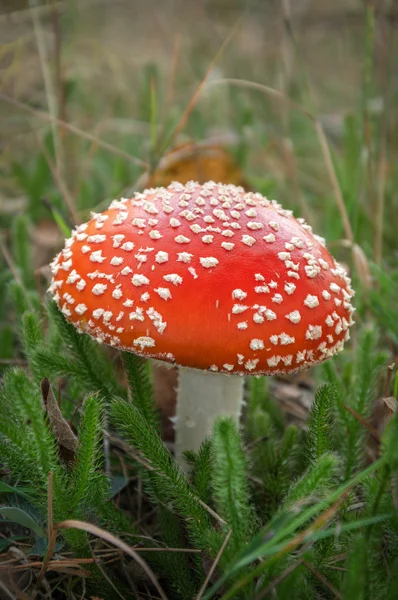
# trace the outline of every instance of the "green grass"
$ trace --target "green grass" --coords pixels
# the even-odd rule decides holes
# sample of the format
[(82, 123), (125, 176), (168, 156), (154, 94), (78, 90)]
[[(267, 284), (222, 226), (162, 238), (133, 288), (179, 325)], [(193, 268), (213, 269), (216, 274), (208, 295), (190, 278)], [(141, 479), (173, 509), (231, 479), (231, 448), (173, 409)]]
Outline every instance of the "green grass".
[[(332, 60), (319, 75), (312, 71), (305, 50), (309, 51), (294, 20), (287, 19), (282, 51), (289, 53), (295, 68), (289, 75), (280, 52), (238, 59), (239, 26), (250, 35), (251, 19), (238, 26), (238, 29), (217, 57), (209, 82), (196, 97), (195, 90), (227, 36), (217, 36), (214, 28), (202, 47), (199, 32), (190, 43), (177, 39), (167, 54), (175, 74), (159, 60), (148, 60), (136, 71), (131, 82), (127, 76), (132, 66), (97, 45), (76, 6), (51, 21), (61, 30), (63, 71), (50, 61), (58, 114), (74, 126), (54, 129), (48, 119), (48, 90), (38, 95), (33, 84), (21, 105), (14, 101), (19, 95), (0, 96), (2, 126), (19, 129), (28, 122), (29, 135), (9, 136), (0, 163), (0, 553), (17, 544), (30, 562), (60, 560), (75, 570), (63, 573), (30, 569), (32, 593), (35, 585), (43, 598), (51, 588), (54, 597), (159, 598), (159, 585), (167, 599), (392, 600), (398, 597), (398, 414), (389, 409), (398, 390), (397, 371), (388, 369), (398, 352), (397, 178), (395, 40), (390, 32), (390, 55), (380, 54), (374, 36), (385, 30), (371, 3), (359, 14), (351, 46), (342, 44), (356, 86), (344, 95)], [(230, 419), (219, 420), (198, 453), (186, 454), (192, 475), (184, 476), (173, 460), (156, 405), (151, 364), (126, 352), (120, 355), (78, 334), (45, 296), (49, 272), (37, 268), (47, 264), (76, 220), (85, 221), (90, 211), (102, 211), (113, 197), (125, 196), (151, 174), (173, 144), (190, 140), (199, 144), (221, 133), (235, 141), (227, 148), (242, 181), (302, 215), (325, 237), (334, 256), (348, 265), (356, 294), (356, 325), (346, 351), (311, 372), (304, 384), (313, 389), (315, 399), (303, 426), (278, 404), (269, 378), (247, 378), (247, 402), (240, 430)], [(56, 397), (59, 394), (63, 416), (71, 425), (77, 448), (72, 459), (46, 413), (39, 385), (48, 376)], [(13, 58), (3, 75), (23, 81), (27, 44), (20, 34), (20, 55), (13, 44), (5, 45), (4, 56)], [(211, 28), (218, 17), (230, 33), (237, 15), (218, 6), (202, 14), (197, 27)], [(46, 247), (41, 227), (58, 231), (58, 242), (46, 250), (37, 263), (37, 252)], [(137, 554), (151, 570), (138, 568), (133, 553), (116, 553), (122, 542), (138, 549)], [(103, 70), (88, 85), (78, 59)], [(324, 44), (336, 54), (342, 38), (328, 37)], [(332, 128), (320, 107), (326, 107), (338, 125)], [(217, 82), (215, 79), (235, 78), (241, 81)]]

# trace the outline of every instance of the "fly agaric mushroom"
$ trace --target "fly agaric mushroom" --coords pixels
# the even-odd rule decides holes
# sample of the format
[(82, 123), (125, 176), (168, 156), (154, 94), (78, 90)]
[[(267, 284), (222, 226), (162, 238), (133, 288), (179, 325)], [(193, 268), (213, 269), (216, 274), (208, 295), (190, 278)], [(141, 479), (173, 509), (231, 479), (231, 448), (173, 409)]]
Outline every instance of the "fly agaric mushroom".
[(274, 201), (270, 201), (258, 193), (246, 193), (243, 188), (209, 182), (203, 185), (193, 182), (183, 185), (174, 182), (166, 188), (148, 189), (130, 199), (114, 200), (106, 211), (100, 214), (93, 213), (90, 221), (77, 227), (51, 266), (53, 275), (50, 290), (62, 313), (83, 333), (88, 333), (98, 341), (145, 357), (158, 359), (180, 367), (176, 427), (176, 457), (183, 464), (183, 450), (197, 450), (219, 415), (240, 417), (243, 398), (243, 375), (274, 375), (298, 371), (319, 363), (341, 351), (352, 323), (351, 286), (345, 270), (330, 255), (322, 238), (313, 234), (310, 226)]

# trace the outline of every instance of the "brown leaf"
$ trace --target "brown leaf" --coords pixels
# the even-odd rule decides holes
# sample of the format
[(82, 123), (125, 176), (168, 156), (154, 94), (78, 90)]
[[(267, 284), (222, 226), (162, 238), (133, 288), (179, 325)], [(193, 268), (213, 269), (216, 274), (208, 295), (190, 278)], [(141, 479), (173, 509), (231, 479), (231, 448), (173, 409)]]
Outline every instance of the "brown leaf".
[(393, 396), (383, 397), (383, 401), (387, 408), (390, 413), (390, 417), (392, 413), (397, 412), (398, 404), (396, 398)]
[(77, 447), (77, 439), (72, 430), (69, 424), (64, 418), (52, 391), (48, 377), (41, 380), (41, 390), (44, 406), (49, 419), (52, 430), (60, 449), (61, 457), (67, 462), (73, 462)]
[(311, 409), (314, 393), (312, 389), (298, 385), (295, 381), (294, 376), (290, 376), (285, 380), (274, 379), (270, 384), (270, 392), (273, 398), (276, 400), (288, 422), (296, 425), (299, 427), (305, 427), (307, 422), (309, 410)]
[(241, 185), (248, 189), (248, 186), (244, 180), (243, 173), (228, 152), (221, 146), (216, 145), (206, 146), (202, 146), (192, 143), (177, 145), (164, 158), (161, 162), (160, 166), (153, 174), (151, 180), (151, 186), (167, 186), (173, 181), (178, 181), (184, 183), (193, 180), (203, 183), (210, 180), (223, 183), (230, 183), (236, 185)]
[(373, 407), (372, 414), (372, 423), (375, 428), (379, 433), (380, 438), (392, 416), (397, 410), (397, 400), (392, 396), (388, 396), (386, 397), (378, 398), (375, 403)]

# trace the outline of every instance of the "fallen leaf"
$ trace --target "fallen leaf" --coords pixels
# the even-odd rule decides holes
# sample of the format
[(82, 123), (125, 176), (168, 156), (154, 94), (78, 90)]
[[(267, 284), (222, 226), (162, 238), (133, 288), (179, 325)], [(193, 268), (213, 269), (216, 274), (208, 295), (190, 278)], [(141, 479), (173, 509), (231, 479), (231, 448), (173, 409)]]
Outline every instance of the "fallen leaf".
[(398, 406), (397, 399), (393, 396), (383, 397), (383, 401), (387, 408), (390, 412), (390, 417), (392, 413), (397, 412)]
[(186, 143), (174, 147), (162, 160), (159, 167), (153, 174), (151, 178), (151, 186), (167, 186), (173, 181), (178, 181), (182, 184), (192, 180), (202, 183), (211, 180), (218, 182), (244, 186), (247, 190), (248, 186), (244, 179), (242, 171), (233, 159), (231, 155), (221, 146), (216, 145), (206, 146), (193, 143)]
[(77, 447), (77, 438), (74, 434), (69, 424), (64, 418), (52, 391), (48, 378), (44, 378), (41, 382), (41, 390), (44, 406), (48, 416), (52, 430), (59, 446), (61, 455), (65, 462), (73, 462)]

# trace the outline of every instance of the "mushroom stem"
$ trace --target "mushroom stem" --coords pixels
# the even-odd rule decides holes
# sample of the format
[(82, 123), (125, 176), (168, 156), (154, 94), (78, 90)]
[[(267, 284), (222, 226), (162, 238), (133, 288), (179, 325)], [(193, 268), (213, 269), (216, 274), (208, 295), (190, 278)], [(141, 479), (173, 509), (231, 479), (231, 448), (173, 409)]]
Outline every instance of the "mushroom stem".
[(183, 455), (184, 451), (189, 450), (197, 451), (206, 436), (210, 436), (215, 420), (220, 416), (229, 416), (238, 422), (241, 414), (243, 401), (243, 389), (244, 377), (237, 375), (230, 375), (218, 374), (200, 370), (180, 367), (179, 372), (179, 382), (177, 394), (176, 427), (176, 447), (175, 454), (177, 462), (185, 469), (187, 465)]

